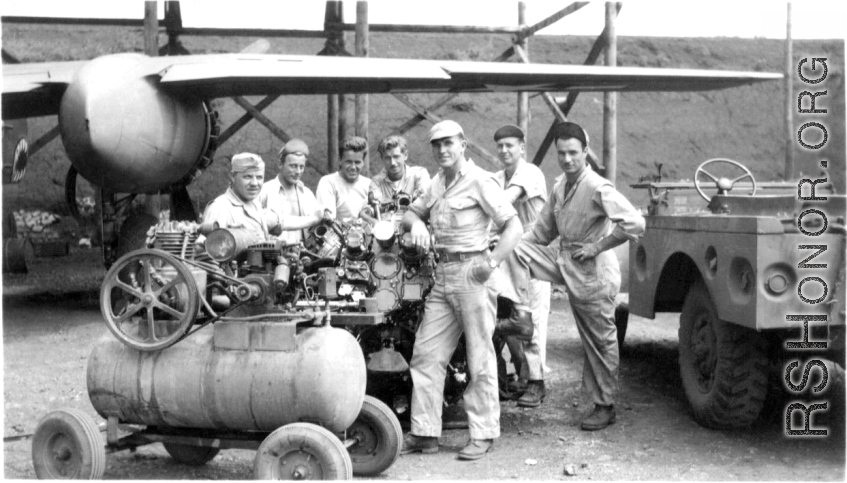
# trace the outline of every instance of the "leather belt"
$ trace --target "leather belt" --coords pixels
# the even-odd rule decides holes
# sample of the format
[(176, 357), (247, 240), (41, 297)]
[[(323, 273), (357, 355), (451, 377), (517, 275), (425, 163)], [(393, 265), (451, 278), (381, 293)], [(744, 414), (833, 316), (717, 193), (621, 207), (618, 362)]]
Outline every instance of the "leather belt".
[(439, 262), (443, 263), (458, 262), (465, 261), (488, 253), (488, 250), (484, 250), (468, 252), (449, 252), (438, 250), (437, 253), (439, 258)]

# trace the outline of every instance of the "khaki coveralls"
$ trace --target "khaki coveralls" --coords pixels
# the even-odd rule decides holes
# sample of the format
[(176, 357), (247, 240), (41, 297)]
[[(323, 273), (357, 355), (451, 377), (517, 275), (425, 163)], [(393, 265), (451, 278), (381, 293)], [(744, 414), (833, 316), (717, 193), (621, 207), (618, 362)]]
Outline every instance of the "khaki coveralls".
[[(618, 192), (610, 182), (587, 167), (566, 193), (567, 178), (563, 176), (554, 186), (552, 195), (539, 214), (535, 229), (526, 235), (501, 267), (507, 272), (521, 300), (527, 300), (527, 288), (530, 275), (535, 278), (565, 285), (574, 317), (585, 351), (583, 374), (583, 385), (595, 404), (612, 406), (617, 390), (617, 376), (619, 361), (619, 352), (614, 321), (615, 299), (620, 287), (621, 277), (617, 259), (611, 250), (602, 252), (592, 259), (581, 262), (574, 260), (571, 255), (577, 248), (573, 243), (595, 243), (610, 233), (617, 238), (635, 241), (644, 232), (645, 220), (626, 198)], [(546, 246), (558, 236), (560, 240), (559, 248)]]
[[(471, 269), (476, 264), (485, 264), (488, 244), (488, 228), (491, 221), (499, 228), (517, 214), (490, 173), (480, 169), (469, 158), (450, 186), (446, 188), (443, 172), (437, 172), (428, 191), (411, 205), (410, 209), (423, 220), (429, 220), (434, 238), (434, 247), (438, 252), (452, 254), (453, 261), (443, 254), (435, 271), (435, 283), (426, 301), (423, 321), (417, 331), (411, 366), (411, 374), (414, 385), (411, 412), (411, 433), (420, 436), (440, 436), (446, 368), (463, 332), (465, 336), (470, 383), (464, 393), (464, 406), (468, 416), (470, 437), (474, 439), (492, 439), (500, 436), (499, 417), (500, 413), (496, 358), (492, 341), (496, 312), (496, 293), (489, 289), (500, 272), (496, 269), (486, 283), (481, 283), (473, 278)], [(467, 253), (467, 258), (454, 254)]]

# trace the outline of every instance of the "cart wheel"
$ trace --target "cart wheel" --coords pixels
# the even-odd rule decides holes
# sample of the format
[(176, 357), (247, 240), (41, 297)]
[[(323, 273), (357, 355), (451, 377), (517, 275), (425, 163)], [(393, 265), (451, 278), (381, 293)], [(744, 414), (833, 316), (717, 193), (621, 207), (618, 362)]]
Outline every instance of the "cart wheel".
[(380, 474), (394, 463), (399, 456), (402, 437), (402, 431), (399, 421), (390, 408), (381, 401), (371, 396), (365, 396), (362, 409), (358, 417), (347, 431), (347, 437), (355, 439), (357, 443), (349, 448), (350, 457), (352, 461), (354, 474), (358, 476), (375, 476)]
[(254, 460), (254, 479), (269, 479), (280, 480), (297, 479), (320, 480), (352, 480), (352, 465), (350, 457), (341, 441), (328, 430), (310, 423), (294, 423), (282, 427), (268, 435), (261, 444)]
[(101, 310), (107, 326), (116, 337), (128, 346), (141, 351), (154, 351), (166, 348), (180, 340), (192, 326), (199, 308), (199, 297), (193, 275), (183, 263), (165, 251), (153, 249), (141, 249), (133, 251), (119, 259), (106, 274), (100, 292)]
[(195, 446), (172, 443), (162, 443), (166, 450), (175, 461), (182, 464), (193, 466), (201, 466), (212, 460), (220, 451), (220, 449), (206, 446)]
[(92, 418), (78, 409), (61, 409), (49, 413), (40, 420), (33, 436), (32, 447), (33, 464), (37, 478), (42, 479), (100, 479), (104, 475), (106, 454), (99, 428)]

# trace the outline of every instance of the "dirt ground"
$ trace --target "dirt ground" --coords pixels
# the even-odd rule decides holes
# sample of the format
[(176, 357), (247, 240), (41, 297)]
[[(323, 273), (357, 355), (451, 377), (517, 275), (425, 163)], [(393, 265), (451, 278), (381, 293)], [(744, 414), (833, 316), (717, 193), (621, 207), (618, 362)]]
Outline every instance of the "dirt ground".
[[(386, 480), (453, 480), (457, 479), (534, 480), (845, 480), (844, 430), (822, 439), (788, 439), (782, 433), (785, 396), (774, 392), (766, 414), (748, 430), (729, 432), (707, 430), (691, 420), (676, 370), (678, 317), (667, 314), (654, 321), (632, 317), (621, 362), (621, 388), (617, 403), (617, 423), (600, 432), (581, 432), (579, 422), (592, 408), (580, 389), (583, 351), (565, 300), (557, 299), (552, 303), (548, 348), (548, 397), (539, 409), (521, 409), (512, 402), (501, 403), (502, 435), (490, 456), (474, 462), (459, 461), (455, 455), (469, 437), (466, 430), (445, 430), (438, 454), (403, 456), (380, 477)], [(78, 267), (96, 265), (96, 252), (74, 252), (65, 260), (35, 260), (27, 277), (4, 277), (3, 324), (4, 438), (32, 434), (39, 418), (54, 408), (78, 408), (101, 421), (88, 400), (85, 378), (86, 359), (96, 341), (107, 332), (99, 311), (96, 289), (100, 275), (97, 270), (81, 271)], [(254, 451), (225, 450), (203, 468), (187, 467), (174, 462), (159, 443), (130, 451), (108, 454), (104, 479), (251, 479)], [(4, 478), (34, 478), (30, 438), (4, 442)], [(84, 292), (62, 293), (63, 282), (74, 277)], [(577, 475), (564, 476), (563, 468), (575, 464)], [(826, 422), (831, 430), (844, 422)], [(36, 288), (36, 280), (53, 293)]]

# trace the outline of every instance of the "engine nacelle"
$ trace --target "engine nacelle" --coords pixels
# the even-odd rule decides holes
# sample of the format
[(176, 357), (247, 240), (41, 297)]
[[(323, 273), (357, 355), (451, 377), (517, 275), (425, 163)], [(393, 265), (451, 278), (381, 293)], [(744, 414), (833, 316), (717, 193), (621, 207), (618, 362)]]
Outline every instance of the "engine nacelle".
[(79, 70), (64, 94), (61, 103), (59, 121), (63, 143), (72, 164), (90, 182), (110, 192), (135, 193), (150, 193), (160, 191), (191, 176), (199, 166), (209, 146), (212, 125), (202, 99), (181, 98), (171, 95), (157, 86), (158, 76), (148, 71), (142, 54), (117, 54), (94, 59)]

